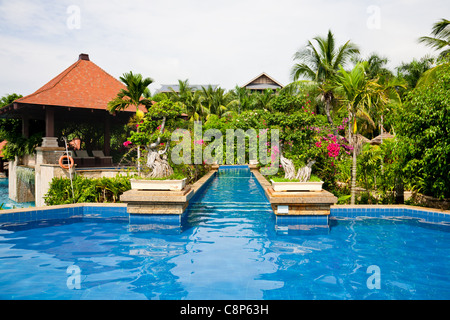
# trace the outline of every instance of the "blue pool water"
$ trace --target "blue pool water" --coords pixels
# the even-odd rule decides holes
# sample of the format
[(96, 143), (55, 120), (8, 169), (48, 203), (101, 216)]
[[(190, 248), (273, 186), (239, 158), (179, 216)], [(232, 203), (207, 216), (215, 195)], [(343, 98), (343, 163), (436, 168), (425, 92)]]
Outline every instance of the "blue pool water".
[(337, 217), (330, 219), (329, 226), (284, 226), (277, 221), (260, 187), (249, 171), (244, 169), (219, 170), (208, 186), (197, 195), (189, 207), (181, 229), (131, 225), (127, 217), (107, 218), (90, 218), (82, 216), (69, 219), (38, 221), (0, 227), (0, 299), (278, 299), (450, 299), (450, 226), (426, 223), (414, 218), (364, 218), (356, 219)]
[(34, 202), (18, 203), (14, 201), (9, 199), (8, 183), (8, 179), (4, 178), (0, 178), (0, 206), (3, 205), (2, 208), (5, 209), (24, 208), (34, 206)]

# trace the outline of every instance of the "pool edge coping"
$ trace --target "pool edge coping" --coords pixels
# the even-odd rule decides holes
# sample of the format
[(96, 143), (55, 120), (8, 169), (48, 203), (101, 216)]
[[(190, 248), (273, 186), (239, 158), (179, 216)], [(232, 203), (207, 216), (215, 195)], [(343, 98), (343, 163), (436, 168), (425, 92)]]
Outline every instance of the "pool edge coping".
[[(111, 208), (127, 208), (127, 203), (75, 203), (73, 204), (69, 204), (35, 207), (29, 207), (0, 210), (0, 217), (3, 215), (8, 214), (32, 212), (42, 212), (61, 209), (82, 208), (84, 213), (84, 208), (88, 207)], [(446, 218), (450, 216), (450, 210), (445, 210), (434, 208), (415, 206), (402, 204), (386, 205), (380, 205), (360, 204), (356, 205), (340, 204), (335, 204), (330, 206), (330, 211), (334, 210), (344, 209), (349, 211), (358, 210), (390, 209), (393, 210), (410, 210), (435, 213), (444, 214)], [(194, 191), (193, 197), (207, 185), (210, 180), (218, 170), (214, 168), (207, 173), (190, 186)], [(260, 173), (258, 169), (249, 168), (258, 182), (266, 197), (270, 201), (270, 196), (267, 192), (267, 187), (271, 186), (270, 182)], [(364, 216), (365, 211), (363, 211), (357, 216)], [(334, 216), (331, 212), (330, 212), (330, 216)]]

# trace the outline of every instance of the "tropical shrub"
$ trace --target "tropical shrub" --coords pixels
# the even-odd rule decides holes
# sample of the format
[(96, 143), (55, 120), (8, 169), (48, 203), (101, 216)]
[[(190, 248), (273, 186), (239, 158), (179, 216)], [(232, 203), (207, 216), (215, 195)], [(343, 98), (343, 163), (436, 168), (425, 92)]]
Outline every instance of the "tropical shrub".
[(67, 178), (53, 178), (48, 193), (44, 196), (46, 205), (53, 205), (77, 203), (108, 202), (119, 202), (120, 195), (124, 192), (131, 189), (131, 185), (128, 177), (119, 175), (113, 178), (101, 178), (91, 179), (80, 176), (75, 176), (73, 179), (73, 195), (72, 192), (71, 180)]
[(400, 147), (402, 151), (403, 167), (403, 172), (406, 176), (411, 177), (411, 183), (423, 194), (439, 198), (450, 198), (450, 180), (449, 176), (450, 168), (450, 97), (449, 93), (450, 83), (450, 64), (445, 64), (438, 70), (436, 80), (430, 84), (418, 87), (407, 95), (407, 101), (399, 122), (398, 133), (400, 137)]
[(309, 96), (303, 92), (293, 95), (287, 92), (282, 92), (275, 96), (271, 101), (271, 109), (274, 111), (289, 113), (297, 111), (301, 108), (310, 110), (310, 103)]

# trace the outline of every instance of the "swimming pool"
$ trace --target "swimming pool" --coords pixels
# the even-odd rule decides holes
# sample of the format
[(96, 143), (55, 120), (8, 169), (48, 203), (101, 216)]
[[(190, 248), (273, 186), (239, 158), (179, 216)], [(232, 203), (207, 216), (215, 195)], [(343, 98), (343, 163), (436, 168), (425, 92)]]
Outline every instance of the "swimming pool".
[(188, 209), (182, 226), (131, 224), (125, 210), (118, 208), (113, 212), (92, 207), (71, 210), (71, 217), (50, 216), (46, 219), (13, 224), (5, 223), (0, 229), (0, 299), (243, 299), (433, 299), (450, 299), (450, 227), (446, 224), (425, 222), (417, 217), (354, 217), (344, 210), (334, 210), (328, 226), (298, 225), (277, 221), (258, 183), (249, 170), (235, 168), (217, 172), (211, 181), (193, 200)]

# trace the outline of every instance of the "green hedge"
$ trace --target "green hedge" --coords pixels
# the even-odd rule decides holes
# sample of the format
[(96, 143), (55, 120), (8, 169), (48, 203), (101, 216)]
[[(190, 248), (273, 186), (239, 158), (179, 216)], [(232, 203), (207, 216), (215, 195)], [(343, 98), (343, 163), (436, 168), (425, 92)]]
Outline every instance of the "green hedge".
[(130, 178), (125, 176), (117, 176), (113, 178), (97, 178), (93, 179), (80, 176), (75, 176), (73, 179), (73, 197), (72, 194), (71, 180), (67, 178), (54, 178), (51, 183), (48, 193), (44, 196), (46, 205), (53, 205), (77, 203), (108, 202), (119, 202), (120, 195), (124, 192), (131, 189)]

